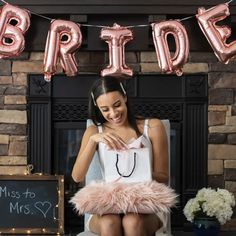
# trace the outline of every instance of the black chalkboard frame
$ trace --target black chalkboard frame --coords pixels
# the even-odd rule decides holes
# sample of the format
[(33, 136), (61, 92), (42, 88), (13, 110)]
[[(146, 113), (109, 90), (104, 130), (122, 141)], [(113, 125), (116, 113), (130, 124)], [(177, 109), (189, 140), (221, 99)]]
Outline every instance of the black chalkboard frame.
[[(31, 174), (33, 175), (0, 175), (0, 181), (20, 181), (33, 181), (35, 180), (40, 181), (45, 181), (45, 183), (48, 181), (53, 181), (57, 185), (58, 193), (58, 205), (57, 203), (58, 209), (57, 219), (58, 221), (58, 227), (41, 227), (39, 224), (39, 227), (35, 228), (31, 228), (26, 225), (19, 228), (9, 228), (1, 227), (0, 230), (0, 235), (4, 234), (2, 233), (9, 234), (40, 234), (38, 235), (47, 234), (64, 234), (64, 176), (62, 175), (37, 175)], [(0, 218), (5, 216), (3, 215), (1, 216), (5, 212), (0, 211), (0, 217)]]

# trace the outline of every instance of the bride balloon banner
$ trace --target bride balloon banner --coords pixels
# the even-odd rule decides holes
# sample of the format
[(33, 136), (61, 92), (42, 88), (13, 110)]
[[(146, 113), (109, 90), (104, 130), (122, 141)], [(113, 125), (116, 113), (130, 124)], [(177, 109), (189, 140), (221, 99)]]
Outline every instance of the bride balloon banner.
[[(220, 62), (227, 63), (236, 56), (236, 40), (229, 43), (225, 43), (231, 34), (231, 29), (227, 26), (220, 26), (216, 24), (230, 15), (228, 4), (234, 0), (230, 0), (229, 2), (217, 5), (207, 10), (204, 8), (199, 8), (196, 15), (177, 20), (170, 20), (159, 22), (154, 22), (150, 25), (125, 26), (121, 26), (115, 23), (112, 27), (95, 25), (80, 25), (70, 21), (57, 19), (52, 19), (35, 13), (31, 13), (47, 19), (51, 21), (46, 43), (45, 47), (44, 62), (44, 73), (46, 81), (50, 81), (52, 76), (56, 73), (56, 67), (59, 60), (64, 71), (67, 76), (75, 76), (78, 72), (78, 66), (75, 58), (75, 54), (81, 46), (82, 40), (82, 34), (80, 30), (80, 26), (95, 27), (101, 27), (100, 38), (108, 44), (109, 52), (109, 65), (101, 71), (101, 76), (109, 76), (129, 77), (133, 76), (133, 70), (126, 65), (125, 60), (125, 44), (133, 39), (133, 32), (128, 28), (141, 27), (152, 27), (153, 40), (157, 57), (158, 65), (163, 73), (175, 73), (179, 76), (183, 75), (182, 69), (188, 58), (189, 54), (189, 41), (186, 29), (181, 22), (189, 18), (196, 17), (200, 28), (208, 41)], [(30, 25), (30, 11), (21, 9), (18, 7), (10, 5), (4, 0), (0, 1), (6, 4), (0, 10), (0, 58), (7, 58), (17, 56), (24, 50), (25, 44), (24, 36)], [(172, 34), (175, 44), (175, 52), (170, 52), (167, 36)]]

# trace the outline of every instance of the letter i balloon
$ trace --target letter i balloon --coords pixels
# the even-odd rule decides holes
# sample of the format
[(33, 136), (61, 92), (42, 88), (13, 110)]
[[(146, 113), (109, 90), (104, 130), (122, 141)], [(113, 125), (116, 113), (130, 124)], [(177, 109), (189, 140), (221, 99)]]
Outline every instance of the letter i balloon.
[(104, 27), (101, 31), (100, 38), (104, 40), (108, 43), (109, 49), (109, 64), (106, 68), (101, 71), (101, 76), (106, 76), (108, 75), (116, 77), (117, 76), (132, 76), (133, 74), (133, 70), (128, 67), (125, 63), (125, 52), (124, 47), (127, 42), (133, 39), (133, 34), (131, 30), (126, 27), (123, 27), (115, 23), (114, 23), (113, 27)]

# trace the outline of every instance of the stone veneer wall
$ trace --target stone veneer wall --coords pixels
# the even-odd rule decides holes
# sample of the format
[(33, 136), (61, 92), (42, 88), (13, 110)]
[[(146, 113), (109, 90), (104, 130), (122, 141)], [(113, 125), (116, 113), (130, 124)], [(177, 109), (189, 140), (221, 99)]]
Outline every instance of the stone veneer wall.
[[(209, 145), (208, 166), (209, 186), (216, 187), (225, 188), (232, 192), (236, 195), (236, 62), (232, 62), (227, 65), (219, 63), (217, 59), (213, 53), (196, 53), (192, 52), (189, 57), (189, 61), (184, 67), (184, 73), (205, 73), (209, 75)], [(0, 60), (0, 174), (23, 174), (27, 173), (27, 154), (27, 144), (28, 140), (27, 133), (27, 103), (26, 99), (27, 87), (27, 74), (42, 74), (43, 68), (43, 53), (39, 52), (29, 53), (25, 52), (18, 57), (10, 60)], [(143, 52), (139, 53), (129, 52), (126, 55), (126, 63), (134, 69), (135, 73), (160, 73), (155, 52)], [(78, 52), (77, 59), (80, 73), (99, 73), (101, 69), (107, 65), (108, 57), (108, 52)], [(236, 229), (236, 217), (223, 227), (226, 229)], [(58, 73), (62, 72), (59, 65)]]

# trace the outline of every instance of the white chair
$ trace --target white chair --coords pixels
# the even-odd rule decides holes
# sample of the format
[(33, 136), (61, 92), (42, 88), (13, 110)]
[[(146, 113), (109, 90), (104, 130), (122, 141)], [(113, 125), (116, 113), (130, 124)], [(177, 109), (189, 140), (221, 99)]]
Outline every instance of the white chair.
[[(101, 170), (100, 170), (99, 166), (99, 161), (97, 152), (96, 152), (91, 163), (86, 176), (85, 183), (86, 184), (87, 184), (94, 180), (98, 180), (102, 178)], [(156, 232), (155, 236), (171, 236), (171, 228), (170, 213), (168, 216), (166, 229), (165, 230), (164, 229), (165, 233), (158, 231), (160, 232)], [(162, 120), (162, 124), (163, 123), (166, 130), (167, 137), (168, 141), (168, 145), (169, 161), (170, 159), (170, 124), (169, 120)], [(85, 231), (81, 233), (80, 233), (76, 236), (97, 236), (97, 235), (85, 229)], [(87, 127), (94, 123), (90, 120), (87, 120)], [(85, 225), (87, 221), (89, 216), (90, 215), (85, 214)], [(169, 162), (169, 174), (170, 172), (170, 160)], [(170, 176), (169, 179), (170, 181)]]

